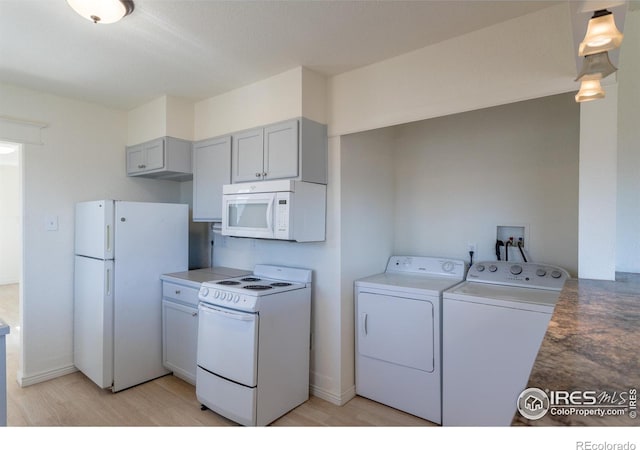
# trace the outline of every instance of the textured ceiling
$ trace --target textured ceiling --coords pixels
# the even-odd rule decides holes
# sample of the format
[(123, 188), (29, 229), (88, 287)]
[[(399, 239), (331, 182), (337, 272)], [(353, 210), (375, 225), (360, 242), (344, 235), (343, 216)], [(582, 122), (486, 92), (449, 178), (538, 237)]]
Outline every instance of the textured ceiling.
[(326, 75), (334, 75), (554, 5), (558, 1), (371, 1), (240, 1), (136, 0), (134, 13), (114, 25), (96, 25), (80, 17), (62, 0), (0, 0), (0, 81), (121, 109), (130, 109), (165, 94), (196, 100), (207, 98), (302, 65)]

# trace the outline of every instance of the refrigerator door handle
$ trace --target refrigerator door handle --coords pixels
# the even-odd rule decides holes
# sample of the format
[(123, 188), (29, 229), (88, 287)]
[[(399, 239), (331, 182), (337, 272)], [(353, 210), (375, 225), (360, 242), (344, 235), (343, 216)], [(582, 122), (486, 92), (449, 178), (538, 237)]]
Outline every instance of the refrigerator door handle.
[(111, 250), (111, 229), (110, 225), (106, 225), (106, 240), (107, 242), (106, 249), (109, 253)]
[(105, 282), (106, 286), (106, 295), (109, 296), (111, 295), (111, 271), (108, 267), (108, 269), (106, 269), (106, 278)]

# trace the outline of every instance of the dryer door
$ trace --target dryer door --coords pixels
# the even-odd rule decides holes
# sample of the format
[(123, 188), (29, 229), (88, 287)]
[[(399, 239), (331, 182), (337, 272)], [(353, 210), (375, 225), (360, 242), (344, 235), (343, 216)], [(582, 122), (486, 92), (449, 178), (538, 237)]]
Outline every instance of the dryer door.
[(418, 300), (389, 295), (366, 292), (359, 292), (357, 301), (358, 321), (358, 351), (360, 355), (428, 372), (434, 372), (434, 307), (432, 301)]

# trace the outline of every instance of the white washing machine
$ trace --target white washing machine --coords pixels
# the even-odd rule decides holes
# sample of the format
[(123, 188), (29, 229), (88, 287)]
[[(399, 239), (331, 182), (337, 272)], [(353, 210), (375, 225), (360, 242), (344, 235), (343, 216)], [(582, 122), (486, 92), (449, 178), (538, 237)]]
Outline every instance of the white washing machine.
[(542, 264), (493, 261), (476, 263), (468, 271), (466, 281), (444, 292), (443, 297), (443, 426), (509, 426), (514, 418), (518, 396), (525, 389), (534, 362), (561, 290), (569, 275), (563, 268)]
[(356, 355), (356, 394), (437, 423), (441, 423), (441, 304), (443, 291), (463, 281), (466, 267), (464, 261), (431, 257), (403, 256), (392, 256), (384, 273), (355, 281)]

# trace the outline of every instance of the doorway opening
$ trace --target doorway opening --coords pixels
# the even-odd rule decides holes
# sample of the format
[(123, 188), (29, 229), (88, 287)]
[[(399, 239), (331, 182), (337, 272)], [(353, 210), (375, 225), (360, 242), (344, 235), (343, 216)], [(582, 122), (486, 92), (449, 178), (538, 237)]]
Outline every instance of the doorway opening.
[(12, 395), (10, 390), (17, 389), (17, 383), (8, 382), (16, 379), (21, 368), (21, 322), (23, 250), (22, 239), (23, 208), (22, 201), (22, 145), (14, 142), (0, 141), (0, 317), (10, 326), (10, 333), (6, 336), (7, 378), (8, 397)]

